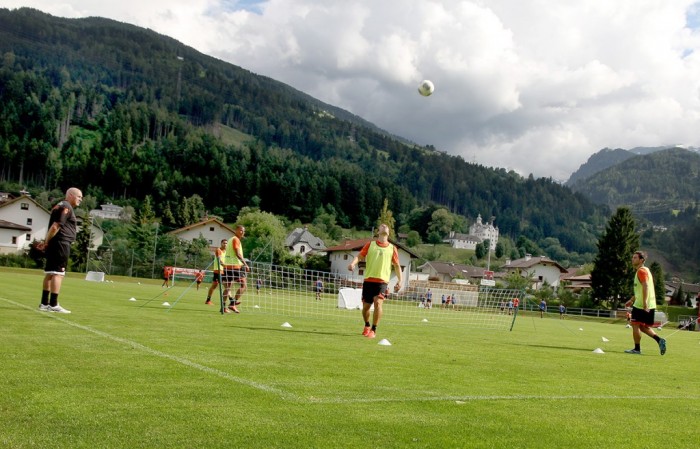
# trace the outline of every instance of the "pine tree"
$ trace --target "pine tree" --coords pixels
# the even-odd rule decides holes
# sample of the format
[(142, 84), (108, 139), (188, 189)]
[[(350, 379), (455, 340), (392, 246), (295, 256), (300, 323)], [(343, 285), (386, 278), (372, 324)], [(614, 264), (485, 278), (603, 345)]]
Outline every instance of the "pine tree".
[(651, 273), (654, 281), (654, 285), (657, 308), (665, 304), (665, 285), (664, 274), (663, 269), (659, 263), (655, 261), (648, 267)]
[(606, 301), (610, 307), (616, 308), (623, 303), (633, 295), (633, 282), (634, 270), (631, 264), (631, 255), (639, 248), (639, 237), (635, 230), (635, 221), (629, 209), (621, 206), (609, 220), (605, 232), (598, 241), (598, 253), (594, 261), (594, 268), (591, 274), (592, 292), (592, 300), (598, 305), (603, 305)]
[(378, 218), (376, 224), (377, 229), (380, 224), (386, 224), (389, 228), (390, 233), (389, 237), (394, 240), (396, 237), (394, 229), (395, 225), (395, 220), (393, 216), (393, 212), (388, 208), (388, 199), (385, 197), (382, 210)]
[(76, 237), (76, 241), (73, 243), (70, 256), (73, 268), (76, 271), (86, 271), (86, 265), (89, 248), (91, 244), (91, 223), (86, 219)]

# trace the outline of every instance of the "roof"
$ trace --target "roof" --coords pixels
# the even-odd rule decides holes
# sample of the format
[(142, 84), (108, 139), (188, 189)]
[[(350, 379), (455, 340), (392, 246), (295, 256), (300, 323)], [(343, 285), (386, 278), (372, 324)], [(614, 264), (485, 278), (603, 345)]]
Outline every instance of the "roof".
[(537, 256), (533, 257), (527, 257), (511, 261), (502, 267), (503, 269), (508, 270), (519, 268), (527, 269), (539, 265), (548, 265), (555, 266), (563, 273), (567, 273), (567, 270), (561, 265), (557, 262), (550, 259), (545, 256)]
[[(326, 252), (330, 253), (340, 251), (352, 251), (356, 250), (358, 251), (362, 249), (364, 245), (375, 239), (371, 238), (365, 238), (363, 239), (347, 240), (341, 244), (332, 247), (326, 248)], [(413, 258), (419, 258), (419, 256), (402, 244), (391, 239), (389, 239), (390, 243), (401, 249), (409, 254)]]
[[(484, 267), (480, 267), (462, 264), (447, 262), (431, 261), (433, 262), (427, 262), (417, 268), (422, 268), (429, 264), (438, 274), (448, 275), (453, 278), (458, 277), (483, 278), (487, 269)], [(495, 273), (494, 272), (494, 277), (502, 277)]]
[(665, 282), (666, 287), (671, 287), (675, 292), (681, 285), (684, 292), (694, 294), (700, 293), (700, 285), (682, 282)]
[(208, 224), (213, 223), (218, 225), (231, 232), (231, 233), (235, 233), (235, 230), (219, 220), (215, 218), (211, 218), (174, 230), (167, 233), (170, 234), (179, 234), (198, 227), (204, 226)]
[(46, 212), (47, 214), (51, 213), (29, 195), (23, 195), (16, 198), (5, 201), (0, 203), (0, 208), (3, 208), (22, 200), (29, 200), (42, 210)]
[(5, 229), (12, 229), (24, 231), (30, 231), (33, 229), (32, 228), (10, 222), (4, 220), (0, 220), (0, 228)]
[(286, 237), (285, 242), (285, 246), (291, 247), (298, 243), (307, 243), (312, 249), (317, 250), (325, 250), (325, 244), (322, 239), (315, 236), (306, 228), (296, 228)]
[(484, 240), (480, 237), (475, 235), (459, 233), (454, 233), (453, 235), (448, 237), (444, 239), (444, 241), (461, 240), (476, 241), (474, 242), (480, 243)]

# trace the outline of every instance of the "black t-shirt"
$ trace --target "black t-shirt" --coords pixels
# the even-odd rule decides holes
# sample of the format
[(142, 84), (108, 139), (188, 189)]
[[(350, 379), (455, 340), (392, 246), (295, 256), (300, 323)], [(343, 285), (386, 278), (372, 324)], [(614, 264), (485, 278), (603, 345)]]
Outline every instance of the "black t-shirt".
[(49, 229), (56, 221), (60, 224), (58, 233), (51, 239), (51, 241), (72, 243), (76, 240), (77, 230), (77, 220), (73, 209), (69, 202), (63, 200), (53, 207), (49, 223)]

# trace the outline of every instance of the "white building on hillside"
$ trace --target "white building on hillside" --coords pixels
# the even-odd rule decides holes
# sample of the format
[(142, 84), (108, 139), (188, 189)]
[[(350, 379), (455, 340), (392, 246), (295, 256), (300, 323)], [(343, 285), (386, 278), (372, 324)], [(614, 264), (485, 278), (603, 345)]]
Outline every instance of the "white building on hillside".
[(105, 219), (109, 219), (116, 220), (125, 218), (127, 219), (130, 217), (124, 217), (124, 208), (120, 206), (114, 205), (110, 203), (101, 205), (101, 209), (93, 209), (88, 213), (92, 216), (99, 217)]
[(494, 224), (495, 217), (492, 217), (488, 223), (483, 223), (482, 220), (481, 215), (479, 214), (475, 223), (471, 226), (469, 231), (471, 235), (481, 238), (482, 241), (489, 240), (490, 242), (490, 249), (495, 250), (498, 241), (499, 235), (499, 230)]
[(325, 244), (322, 239), (315, 236), (309, 231), (307, 227), (302, 228), (296, 228), (285, 238), (285, 246), (292, 255), (299, 255), (305, 259), (308, 255), (313, 253), (318, 254), (325, 254)]

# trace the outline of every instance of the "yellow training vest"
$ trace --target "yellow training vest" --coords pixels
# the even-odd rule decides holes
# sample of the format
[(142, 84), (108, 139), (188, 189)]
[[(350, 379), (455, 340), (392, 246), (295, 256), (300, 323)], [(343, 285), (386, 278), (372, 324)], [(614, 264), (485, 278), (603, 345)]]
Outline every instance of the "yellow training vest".
[(234, 236), (228, 241), (224, 257), (224, 265), (230, 267), (239, 267), (243, 265), (243, 261), (239, 259), (233, 244), (234, 239), (239, 241), (240, 246), (240, 240)]
[[(638, 271), (643, 270), (647, 273), (648, 277), (645, 283), (647, 287), (647, 307), (650, 309), (656, 309), (655, 289), (654, 288), (653, 277), (650, 271), (647, 267), (641, 266)], [(634, 292), (635, 298), (634, 307), (640, 309), (644, 309), (643, 298), (643, 285), (639, 279), (638, 273), (635, 273), (634, 282)]]
[(377, 278), (382, 279), (383, 282), (388, 283), (390, 279), (392, 267), (392, 260), (394, 251), (394, 247), (391, 243), (386, 247), (382, 247), (377, 244), (376, 241), (371, 241), (365, 260), (366, 262), (366, 268), (364, 274), (364, 278)]

